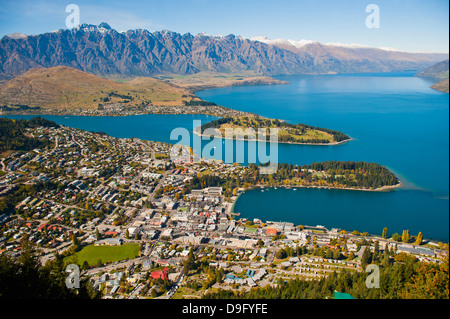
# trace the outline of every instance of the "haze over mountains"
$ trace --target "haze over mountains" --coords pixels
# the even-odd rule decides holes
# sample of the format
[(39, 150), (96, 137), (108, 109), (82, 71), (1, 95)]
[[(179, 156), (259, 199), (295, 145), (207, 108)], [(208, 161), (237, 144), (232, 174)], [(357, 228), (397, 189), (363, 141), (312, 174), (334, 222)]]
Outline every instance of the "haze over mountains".
[(181, 34), (169, 31), (161, 31), (151, 32), (141, 29), (118, 32), (105, 23), (96, 26), (85, 24), (70, 30), (66, 29), (38, 35), (29, 36), (18, 34), (3, 37), (0, 41), (0, 80), (7, 80), (23, 73), (32, 68), (67, 66), (98, 75), (105, 76), (117, 75), (124, 76), (153, 76), (157, 74), (175, 74), (186, 75), (201, 72), (215, 72), (254, 75), (276, 75), (332, 73), (386, 72), (424, 69), (433, 64), (448, 58), (448, 54), (432, 53), (411, 53), (350, 45), (327, 44), (311, 41), (292, 43), (280, 41), (276, 43), (262, 39), (249, 39), (234, 35), (220, 36)]
[(415, 76), (421, 77), (425, 77), (434, 79), (437, 83), (431, 86), (431, 88), (444, 92), (449, 93), (449, 59), (445, 60), (435, 64), (416, 74)]
[(435, 64), (416, 74), (416, 76), (422, 77), (426, 77), (438, 79), (444, 79), (449, 77), (449, 59), (445, 60)]

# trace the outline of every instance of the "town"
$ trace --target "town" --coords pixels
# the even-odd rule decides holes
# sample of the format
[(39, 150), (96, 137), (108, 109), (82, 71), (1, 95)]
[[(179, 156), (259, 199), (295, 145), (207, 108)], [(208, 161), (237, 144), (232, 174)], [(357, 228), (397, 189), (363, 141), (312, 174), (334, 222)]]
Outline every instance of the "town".
[(66, 264), (78, 264), (82, 270), (82, 276), (88, 278), (104, 298), (132, 299), (137, 298), (200, 298), (209, 292), (221, 289), (241, 292), (268, 286), (277, 287), (290, 279), (319, 280), (333, 273), (365, 271), (367, 250), (383, 257), (386, 261), (396, 262), (409, 255), (421, 261), (443, 263), (448, 257), (448, 244), (415, 241), (405, 232), (400, 238), (371, 235), (354, 230), (328, 229), (323, 226), (295, 225), (287, 221), (264, 221), (257, 218), (250, 220), (233, 211), (234, 204), (245, 188), (234, 185), (217, 186), (214, 182), (253, 174), (248, 167), (215, 160), (170, 160), (170, 152), (172, 145), (133, 138), (127, 139), (65, 127), (39, 127), (27, 129), (27, 136), (49, 141), (46, 146), (28, 151), (5, 151), (1, 160), (0, 195), (14, 198), (14, 214), (1, 214), (0, 219), (0, 253), (19, 257), (23, 238), (39, 248), (42, 266), (54, 259), (56, 254), (62, 255)]

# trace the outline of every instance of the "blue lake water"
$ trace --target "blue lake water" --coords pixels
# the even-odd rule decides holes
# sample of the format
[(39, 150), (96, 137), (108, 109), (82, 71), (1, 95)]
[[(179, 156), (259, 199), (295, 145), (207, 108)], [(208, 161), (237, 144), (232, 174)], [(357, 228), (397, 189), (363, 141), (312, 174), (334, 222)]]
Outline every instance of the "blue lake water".
[[(297, 191), (282, 189), (264, 191), (247, 191), (236, 201), (235, 210), (245, 217), (266, 220), (283, 220), (305, 225), (320, 225), (380, 234), (383, 227), (387, 227), (390, 234), (408, 229), (413, 236), (421, 231), (426, 238), (449, 241), (449, 95), (428, 88), (433, 82), (404, 73), (384, 74), (335, 75), (279, 77), (291, 83), (286, 85), (237, 87), (208, 90), (196, 93), (201, 98), (228, 107), (294, 123), (301, 123), (343, 131), (354, 139), (350, 142), (334, 146), (278, 144), (278, 162), (300, 164), (331, 160), (348, 160), (377, 162), (391, 169), (401, 180), (406, 188), (384, 193), (355, 191), (306, 189), (300, 187)], [(217, 118), (211, 116), (197, 115), (142, 115), (144, 116), (111, 117), (44, 116), (63, 125), (94, 131), (102, 131), (117, 137), (137, 137), (149, 140), (174, 143), (178, 140), (170, 140), (170, 134), (173, 128), (182, 127), (192, 131), (193, 120), (200, 120), (203, 124)], [(248, 146), (248, 142), (238, 141), (233, 144)]]
[(342, 131), (354, 139), (350, 142), (335, 146), (319, 146), (279, 144), (279, 162), (301, 164), (331, 160), (348, 160), (377, 162), (391, 169), (401, 180), (406, 187), (392, 192), (382, 193), (333, 190), (300, 189), (296, 191), (280, 189), (267, 192), (251, 191), (245, 193), (238, 200), (234, 209), (244, 217), (266, 220), (284, 220), (307, 225), (321, 225), (380, 234), (383, 227), (387, 227), (390, 234), (409, 228), (411, 234), (423, 233), (425, 237), (449, 241), (449, 95), (428, 88), (433, 83), (426, 79), (414, 77), (409, 73), (385, 74), (332, 75), (312, 76), (279, 77), (291, 83), (286, 85), (223, 88), (198, 92), (200, 98), (239, 110), (252, 112), (268, 117), (282, 119), (292, 123), (303, 123)]

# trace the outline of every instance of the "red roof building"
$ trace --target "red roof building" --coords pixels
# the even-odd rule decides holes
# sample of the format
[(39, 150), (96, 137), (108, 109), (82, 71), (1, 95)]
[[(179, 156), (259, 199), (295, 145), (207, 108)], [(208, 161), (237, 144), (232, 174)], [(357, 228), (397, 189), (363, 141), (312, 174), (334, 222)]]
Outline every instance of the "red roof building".
[(150, 276), (154, 279), (160, 279), (165, 280), (169, 277), (167, 275), (169, 270), (167, 269), (169, 268), (165, 268), (161, 271), (155, 271), (151, 272)]

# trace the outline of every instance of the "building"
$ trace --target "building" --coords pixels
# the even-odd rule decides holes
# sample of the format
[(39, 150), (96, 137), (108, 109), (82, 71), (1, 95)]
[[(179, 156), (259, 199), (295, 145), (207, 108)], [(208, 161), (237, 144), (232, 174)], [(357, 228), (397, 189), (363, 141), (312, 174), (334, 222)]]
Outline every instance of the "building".
[(221, 196), (222, 192), (222, 187), (209, 187), (207, 190), (208, 194), (215, 196)]
[(96, 241), (94, 245), (99, 246), (103, 245), (114, 246), (118, 246), (122, 245), (122, 239), (114, 238), (108, 238), (104, 239), (101, 240), (97, 241)]
[(163, 270), (155, 271), (151, 272), (150, 276), (154, 279), (160, 279), (164, 280), (168, 279), (168, 268), (164, 268)]
[(406, 252), (412, 254), (420, 255), (424, 255), (432, 257), (435, 257), (436, 254), (435, 254), (434, 250), (426, 248), (420, 247), (415, 247), (411, 245), (399, 245), (397, 248), (397, 252)]
[(268, 228), (266, 231), (266, 235), (269, 236), (274, 236), (278, 234), (278, 231), (276, 229), (272, 228)]

